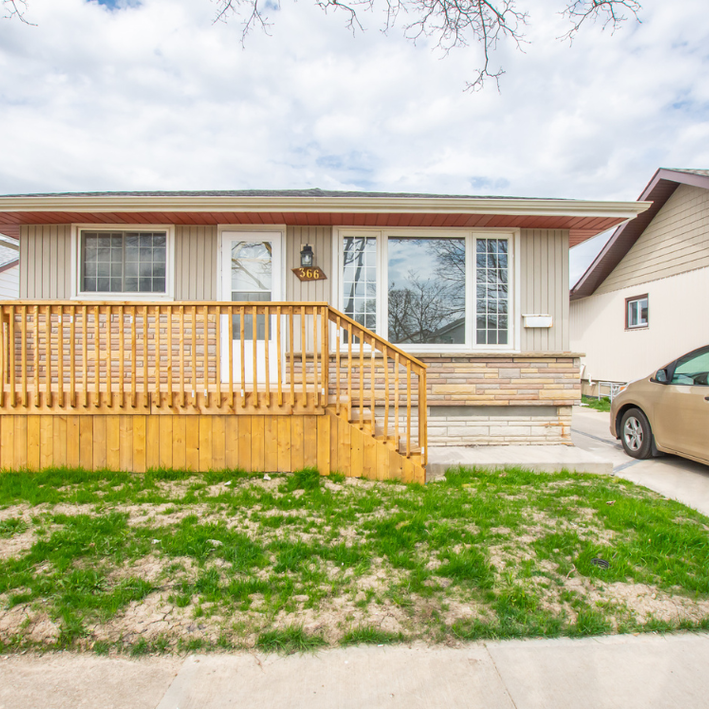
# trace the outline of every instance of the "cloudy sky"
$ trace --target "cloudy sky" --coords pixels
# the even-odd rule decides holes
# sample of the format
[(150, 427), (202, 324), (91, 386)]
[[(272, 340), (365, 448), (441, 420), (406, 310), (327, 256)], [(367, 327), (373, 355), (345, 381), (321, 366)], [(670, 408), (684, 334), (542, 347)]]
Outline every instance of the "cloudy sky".
[(310, 0), (285, 0), (271, 14), (270, 36), (256, 30), (242, 49), (240, 20), (214, 24), (217, 6), (212, 0), (27, 0), (29, 24), (0, 19), (0, 194), (76, 190), (162, 189), (324, 188), (603, 199), (635, 199), (658, 167), (709, 167), (709, 29), (705, 0), (644, 0), (641, 25), (631, 21), (615, 34), (588, 26), (572, 45), (556, 40), (568, 27), (558, 13), (564, 0), (519, 0), (531, 10), (524, 53), (502, 43), (492, 60), (506, 69), (498, 90), (492, 81), (478, 94), (463, 91), (480, 60), (478, 47), (453, 51), (444, 58), (428, 43), (409, 44), (398, 28), (382, 34), (379, 14), (361, 14), (366, 30), (353, 37), (340, 13), (325, 14)]

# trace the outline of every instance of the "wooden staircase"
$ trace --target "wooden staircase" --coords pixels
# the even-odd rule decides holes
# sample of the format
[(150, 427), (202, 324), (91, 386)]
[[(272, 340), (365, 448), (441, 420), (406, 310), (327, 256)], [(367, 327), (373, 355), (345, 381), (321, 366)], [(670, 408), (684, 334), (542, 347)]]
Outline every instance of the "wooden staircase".
[(404, 482), (424, 484), (426, 479), (425, 462), (420, 448), (411, 448), (408, 456), (406, 452), (406, 441), (394, 433), (384, 434), (384, 425), (380, 422), (375, 422), (374, 429), (370, 421), (359, 422), (358, 417), (352, 418), (349, 407), (341, 407), (339, 415), (334, 404), (327, 407), (325, 415), (329, 417), (331, 428), (336, 426), (338, 439), (342, 441), (342, 448), (338, 447), (337, 461), (333, 460), (331, 464), (333, 470), (338, 470), (348, 476), (380, 480), (400, 480)]

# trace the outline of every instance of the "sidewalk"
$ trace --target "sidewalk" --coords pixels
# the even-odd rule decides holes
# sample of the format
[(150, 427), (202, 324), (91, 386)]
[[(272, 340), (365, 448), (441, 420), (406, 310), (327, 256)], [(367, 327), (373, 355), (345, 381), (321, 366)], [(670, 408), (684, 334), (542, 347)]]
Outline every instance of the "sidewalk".
[(421, 709), (433, 707), (477, 709), (633, 709), (706, 707), (709, 700), (709, 633), (681, 633), (664, 636), (654, 634), (592, 638), (469, 643), (461, 648), (407, 646), (339, 648), (306, 655), (280, 656), (249, 653), (132, 660), (68, 654), (8, 656), (0, 659), (0, 709), (136, 708), (141, 709), (327, 709), (384, 708)]

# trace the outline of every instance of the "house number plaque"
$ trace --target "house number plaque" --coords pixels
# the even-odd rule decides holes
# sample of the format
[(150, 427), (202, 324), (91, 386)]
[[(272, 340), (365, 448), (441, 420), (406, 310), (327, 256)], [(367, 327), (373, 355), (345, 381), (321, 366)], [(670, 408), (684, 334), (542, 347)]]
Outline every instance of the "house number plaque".
[(300, 281), (311, 281), (324, 280), (328, 278), (319, 267), (300, 267), (292, 269), (292, 272), (297, 276)]

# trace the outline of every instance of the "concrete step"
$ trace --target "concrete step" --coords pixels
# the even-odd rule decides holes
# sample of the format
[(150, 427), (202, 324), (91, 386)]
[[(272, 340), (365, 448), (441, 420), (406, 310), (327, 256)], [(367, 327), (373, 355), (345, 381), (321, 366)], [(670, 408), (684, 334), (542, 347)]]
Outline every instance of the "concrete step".
[(428, 452), (427, 481), (431, 481), (443, 476), (446, 469), (457, 465), (495, 470), (511, 467), (519, 467), (538, 472), (556, 472), (563, 471), (602, 474), (612, 474), (613, 463), (597, 455), (573, 446), (561, 445), (510, 445), (505, 446), (435, 447), (430, 447)]

